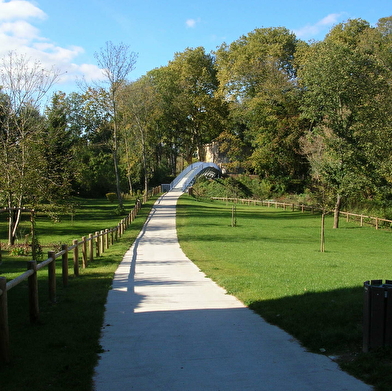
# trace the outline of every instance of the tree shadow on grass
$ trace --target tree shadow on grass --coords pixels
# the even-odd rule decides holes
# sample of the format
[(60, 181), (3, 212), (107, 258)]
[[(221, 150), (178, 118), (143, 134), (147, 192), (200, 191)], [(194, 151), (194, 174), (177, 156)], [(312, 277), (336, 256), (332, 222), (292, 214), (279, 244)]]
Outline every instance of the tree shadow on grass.
[(362, 323), (363, 301), (363, 287), (353, 287), (333, 290), (325, 292), (306, 292), (301, 295), (289, 296), (271, 300), (255, 301), (248, 306), (270, 323), (279, 326), (297, 338), (307, 349), (316, 352), (324, 351), (328, 354), (338, 354), (345, 351), (354, 349), (358, 351), (362, 349)]
[(332, 290), (327, 292), (307, 292), (301, 295), (283, 297), (278, 299), (252, 302), (249, 307), (264, 318), (268, 322), (278, 326), (294, 336), (304, 347), (313, 352), (325, 354), (336, 360), (343, 370), (370, 384), (374, 385), (376, 390), (381, 391), (391, 390), (390, 385), (392, 381), (392, 347), (385, 347), (372, 350), (368, 353), (362, 353), (363, 335), (362, 331), (363, 313), (363, 287), (353, 287)]

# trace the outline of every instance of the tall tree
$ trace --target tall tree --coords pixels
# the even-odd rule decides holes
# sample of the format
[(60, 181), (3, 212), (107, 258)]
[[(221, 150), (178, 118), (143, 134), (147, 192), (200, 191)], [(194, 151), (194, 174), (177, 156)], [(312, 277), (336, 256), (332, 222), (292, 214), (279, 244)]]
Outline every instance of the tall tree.
[(14, 244), (16, 233), (20, 219), (20, 209), (28, 203), (32, 204), (45, 197), (45, 188), (42, 184), (42, 170), (43, 158), (38, 145), (42, 139), (41, 134), (43, 129), (41, 115), (39, 111), (42, 100), (59, 77), (59, 73), (55, 68), (45, 69), (40, 62), (14, 52), (10, 53), (1, 59), (0, 70), (0, 83), (3, 89), (3, 102), (1, 122), (1, 149), (2, 157), (0, 161), (2, 174), (0, 178), (0, 193), (9, 208), (14, 208), (17, 212), (10, 212), (9, 221), (9, 243)]
[(176, 53), (174, 59), (169, 63), (168, 67), (173, 71), (174, 81), (179, 92), (173, 103), (176, 112), (180, 113), (181, 122), (184, 126), (180, 134), (181, 140), (181, 148), (188, 162), (190, 163), (194, 154), (197, 153), (199, 160), (204, 160), (205, 150), (204, 145), (214, 139), (224, 128), (224, 124), (227, 114), (227, 104), (217, 93), (219, 85), (217, 77), (217, 71), (213, 55), (205, 53), (204, 48), (200, 47), (194, 49), (187, 49), (181, 53)]
[(120, 91), (130, 73), (134, 68), (137, 57), (137, 53), (131, 51), (129, 46), (122, 43), (116, 45), (109, 41), (105, 45), (100, 51), (95, 53), (95, 57), (99, 66), (101, 67), (107, 86), (109, 109), (111, 116), (113, 126), (112, 141), (112, 149), (114, 166), (116, 183), (116, 190), (120, 208), (122, 209), (123, 205), (122, 194), (121, 194), (118, 151), (118, 137), (120, 121), (118, 117), (118, 103)]
[(123, 89), (122, 112), (123, 119), (127, 125), (122, 142), (126, 155), (129, 159), (127, 163), (127, 172), (130, 173), (134, 164), (134, 159), (131, 158), (132, 154), (130, 143), (131, 142), (139, 157), (143, 172), (144, 178), (144, 192), (148, 191), (149, 180), (156, 164), (155, 160), (157, 149), (160, 143), (159, 136), (159, 126), (160, 106), (155, 88), (148, 77), (144, 76), (137, 81), (130, 84)]
[(165, 66), (153, 70), (147, 73), (150, 82), (154, 87), (159, 106), (161, 110), (158, 128), (160, 132), (161, 147), (166, 158), (170, 173), (174, 176), (177, 171), (177, 159), (186, 148), (184, 148), (184, 133), (186, 128), (187, 116), (184, 112), (183, 108), (180, 103), (182, 90), (178, 78), (178, 74), (176, 70), (169, 66)]
[(385, 97), (389, 101), (390, 88), (384, 77), (386, 70), (370, 43), (368, 39), (372, 29), (366, 21), (356, 19), (340, 24), (333, 28), (324, 41), (312, 44), (310, 48), (299, 56), (300, 66), (299, 75), (301, 84), (304, 88), (303, 115), (311, 121), (312, 126), (304, 139), (309, 158), (312, 164), (313, 174), (324, 188), (329, 188), (334, 194), (335, 202), (334, 209), (335, 213), (334, 228), (338, 228), (338, 217), (343, 199), (370, 188), (372, 184), (371, 177), (374, 172), (374, 163), (369, 158), (372, 149), (372, 140), (376, 134), (375, 129), (380, 127), (380, 123), (385, 107), (381, 102)]
[(46, 126), (43, 133), (45, 141), (45, 150), (44, 154), (45, 162), (45, 175), (47, 182), (48, 200), (52, 203), (63, 203), (69, 200), (69, 197), (72, 192), (72, 185), (74, 178), (76, 165), (75, 154), (75, 148), (80, 140), (80, 131), (71, 125), (70, 119), (70, 111), (69, 102), (66, 98), (66, 93), (58, 92), (53, 95), (51, 103), (45, 110), (46, 118)]
[(230, 44), (224, 44), (216, 51), (218, 72), (221, 93), (231, 104), (231, 117), (238, 126), (232, 127), (236, 133), (239, 124), (243, 124), (242, 139), (251, 143), (253, 148), (253, 154), (249, 159), (255, 171), (265, 177), (272, 177), (279, 181), (288, 178), (302, 178), (306, 173), (307, 168), (299, 151), (298, 143), (303, 131), (303, 122), (300, 118), (299, 103), (300, 92), (296, 85), (296, 70), (293, 59), (299, 42), (293, 33), (283, 27), (257, 29)]
[(116, 188), (116, 184), (114, 174), (114, 169), (112, 147), (112, 135), (113, 131), (110, 113), (107, 108), (107, 93), (102, 88), (98, 89), (90, 88), (82, 94), (71, 93), (66, 99), (69, 112), (67, 120), (68, 128), (72, 135), (80, 135), (78, 142), (74, 146), (75, 150), (74, 159), (75, 173), (74, 177), (75, 181), (75, 191), (86, 196), (102, 196)]

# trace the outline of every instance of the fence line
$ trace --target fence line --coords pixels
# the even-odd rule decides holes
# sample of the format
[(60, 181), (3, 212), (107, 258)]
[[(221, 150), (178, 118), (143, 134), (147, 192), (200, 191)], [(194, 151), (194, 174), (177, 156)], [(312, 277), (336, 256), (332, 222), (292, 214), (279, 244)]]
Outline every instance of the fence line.
[[(279, 202), (268, 200), (241, 199), (239, 198), (214, 197), (211, 197), (212, 200), (218, 200), (228, 202), (238, 203), (250, 205), (258, 205), (278, 208), (289, 209), (293, 211), (297, 210), (306, 211), (311, 211), (312, 213), (321, 211), (321, 209), (312, 206), (301, 204)], [(361, 214), (357, 214), (345, 211), (340, 211), (338, 215), (345, 216), (347, 223), (352, 217), (355, 221), (359, 221), (361, 227), (366, 223), (374, 225), (376, 229), (379, 229), (381, 223), (388, 223), (391, 228), (392, 220), (376, 217)]]
[(143, 203), (146, 203), (149, 197), (159, 194), (161, 191), (161, 185), (154, 188), (144, 195), (142, 200), (138, 199), (134, 207), (127, 216), (120, 221), (116, 227), (95, 232), (95, 234), (90, 234), (81, 238), (81, 240), (74, 239), (72, 245), (62, 244), (60, 252), (49, 251), (47, 259), (39, 263), (33, 260), (27, 262), (27, 271), (7, 282), (5, 277), (0, 277), (0, 363), (10, 363), (10, 347), (8, 317), (8, 313), (7, 292), (18, 285), (23, 281), (28, 280), (29, 309), (30, 323), (37, 323), (39, 319), (38, 277), (37, 272), (47, 266), (48, 268), (49, 302), (56, 303), (56, 279), (55, 260), (61, 257), (62, 261), (62, 283), (64, 287), (68, 285), (68, 253), (72, 251), (73, 255), (73, 267), (75, 276), (79, 276), (79, 260), (81, 257), (82, 263), (82, 268), (88, 267), (88, 262), (93, 262), (95, 252), (95, 257), (102, 255), (114, 242), (119, 240), (126, 230), (136, 217)]

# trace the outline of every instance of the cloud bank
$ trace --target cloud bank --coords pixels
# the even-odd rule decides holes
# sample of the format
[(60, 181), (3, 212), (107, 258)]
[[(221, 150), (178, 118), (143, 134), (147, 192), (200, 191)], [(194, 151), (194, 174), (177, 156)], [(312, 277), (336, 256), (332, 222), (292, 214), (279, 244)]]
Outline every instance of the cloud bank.
[(79, 46), (62, 47), (57, 45), (48, 38), (41, 36), (39, 29), (34, 26), (34, 22), (42, 21), (48, 18), (45, 12), (29, 1), (25, 0), (0, 0), (0, 57), (7, 56), (10, 51), (14, 51), (19, 54), (28, 56), (33, 60), (39, 60), (43, 66), (49, 68), (56, 67), (62, 75), (59, 83), (65, 83), (74, 81), (78, 78), (84, 78), (88, 81), (96, 80), (103, 77), (100, 70), (96, 65), (90, 64), (83, 64), (79, 65), (74, 62), (78, 55), (83, 53), (84, 49)]

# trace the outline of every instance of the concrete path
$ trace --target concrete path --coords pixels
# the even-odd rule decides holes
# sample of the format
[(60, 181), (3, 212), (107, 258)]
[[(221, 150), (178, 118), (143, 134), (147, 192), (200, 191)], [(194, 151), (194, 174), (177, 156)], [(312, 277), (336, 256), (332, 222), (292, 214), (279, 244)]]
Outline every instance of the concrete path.
[(97, 366), (94, 379), (96, 391), (123, 391), (128, 390), (147, 391), (205, 391), (209, 390), (236, 391), (250, 390), (287, 391), (299, 390), (304, 391), (363, 391), (373, 389), (344, 372), (327, 357), (306, 352), (291, 336), (274, 326), (270, 325), (209, 279), (185, 256), (178, 244), (175, 223), (175, 211), (177, 199), (181, 193), (169, 192), (157, 201), (142, 231), (132, 247), (127, 252), (115, 275), (113, 289), (109, 292), (101, 341), (104, 351)]

